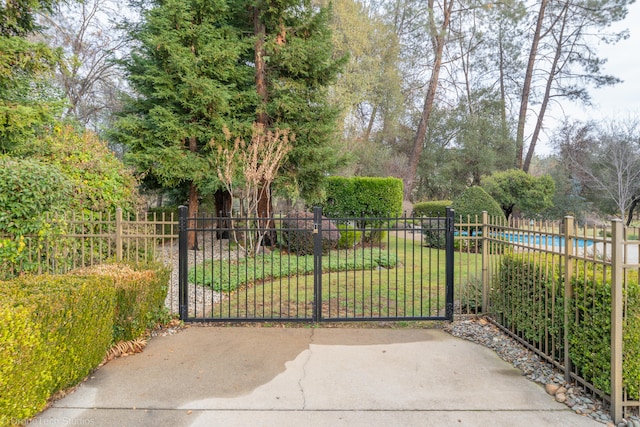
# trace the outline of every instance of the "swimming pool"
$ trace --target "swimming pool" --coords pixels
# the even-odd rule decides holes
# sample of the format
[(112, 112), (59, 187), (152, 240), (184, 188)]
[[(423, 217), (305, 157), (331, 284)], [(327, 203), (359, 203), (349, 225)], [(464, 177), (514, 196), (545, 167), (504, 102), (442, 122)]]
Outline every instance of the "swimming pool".
[[(561, 247), (565, 245), (565, 238), (561, 236), (550, 236), (542, 234), (537, 234), (503, 233), (494, 233), (494, 237), (503, 238), (513, 243), (520, 243), (528, 245), (547, 246), (559, 246)], [(592, 240), (576, 238), (574, 241), (577, 247), (583, 248), (584, 247), (588, 247), (593, 245), (594, 241)]]

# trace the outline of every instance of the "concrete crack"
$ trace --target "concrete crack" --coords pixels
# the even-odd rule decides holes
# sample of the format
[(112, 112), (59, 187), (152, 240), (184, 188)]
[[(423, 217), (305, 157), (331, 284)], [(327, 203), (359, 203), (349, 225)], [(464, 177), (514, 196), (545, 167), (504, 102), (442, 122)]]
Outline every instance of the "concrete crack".
[(311, 345), (313, 343), (315, 336), (315, 328), (311, 328), (311, 333), (309, 339), (308, 357), (307, 357), (302, 366), (302, 374), (298, 382), (298, 387), (300, 391), (302, 399), (302, 410), (306, 410), (306, 397), (303, 382), (305, 380), (307, 373), (307, 365), (311, 358), (312, 354)]

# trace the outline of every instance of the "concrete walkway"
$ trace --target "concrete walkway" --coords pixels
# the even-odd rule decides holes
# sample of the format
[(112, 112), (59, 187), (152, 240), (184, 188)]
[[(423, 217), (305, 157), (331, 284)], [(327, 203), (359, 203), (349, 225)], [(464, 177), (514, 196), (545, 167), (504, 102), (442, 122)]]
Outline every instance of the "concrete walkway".
[(588, 418), (578, 415), (546, 394), (541, 386), (529, 381), (489, 349), (454, 337), (439, 329), (343, 329), (234, 327), (226, 328), (193, 326), (175, 335), (152, 338), (143, 353), (113, 360), (95, 372), (91, 378), (32, 421), (33, 425), (158, 426), (447, 426), (604, 426)]

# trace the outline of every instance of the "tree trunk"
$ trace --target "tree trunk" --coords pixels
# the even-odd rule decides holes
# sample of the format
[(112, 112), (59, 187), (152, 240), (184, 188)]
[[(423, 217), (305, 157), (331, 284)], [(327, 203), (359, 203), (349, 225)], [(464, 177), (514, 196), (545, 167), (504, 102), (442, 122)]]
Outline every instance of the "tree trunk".
[(540, 4), (536, 25), (529, 56), (522, 93), (519, 114), (516, 139), (517, 153), (517, 167), (523, 168), (524, 138), (524, 134), (526, 118), (528, 110), (529, 100), (538, 47), (541, 38), (542, 26), (545, 14), (546, 7), (549, 0), (542, 0)]
[(433, 1), (429, 0), (429, 5), (431, 16), (430, 21), (432, 30), (432, 43), (434, 46), (435, 57), (427, 92), (419, 125), (415, 136), (409, 162), (409, 168), (405, 185), (405, 199), (409, 200), (413, 200), (412, 194), (418, 166), (424, 146), (424, 142), (429, 121), (432, 111), (439, 80), (439, 74), (441, 69), (444, 44), (450, 21), (453, 5), (453, 0), (443, 2), (443, 21), (440, 28), (436, 28), (435, 21), (433, 17)]
[(218, 221), (216, 226), (218, 230), (216, 234), (217, 238), (222, 239), (229, 238), (229, 234), (231, 226), (231, 221), (225, 218), (231, 217), (232, 213), (232, 200), (229, 191), (220, 189), (214, 193), (215, 211), (215, 215), (219, 217)]
[(266, 64), (264, 59), (266, 55), (265, 48), (266, 27), (260, 18), (260, 9), (257, 7), (253, 7), (253, 21), (255, 40), (255, 51), (254, 55), (255, 69), (255, 81), (257, 94), (261, 102), (258, 108), (257, 115), (257, 123), (267, 126), (268, 118), (266, 108), (268, 100), (268, 94), (266, 82)]
[(542, 129), (542, 125), (550, 99), (552, 86), (557, 74), (559, 60), (562, 53), (564, 31), (567, 21), (567, 14), (568, 2), (564, 7), (562, 13), (563, 15), (562, 26), (560, 30), (560, 34), (556, 42), (556, 49), (551, 68), (546, 83), (545, 92), (539, 112), (537, 116), (535, 129), (530, 142), (525, 160), (521, 168), (528, 173), (538, 139)]
[[(190, 185), (189, 193), (188, 208), (188, 214), (189, 218), (196, 218), (198, 214), (199, 203), (198, 202), (198, 190), (196, 185), (192, 182)], [(197, 219), (190, 219), (188, 224), (188, 228), (192, 230), (188, 232), (188, 248), (191, 250), (197, 250), (198, 248), (197, 235), (195, 229), (197, 226)]]
[[(198, 189), (193, 180), (190, 184), (188, 206), (188, 216), (191, 218), (197, 218), (199, 207), (199, 198)], [(188, 243), (188, 248), (192, 250), (197, 250), (198, 248), (197, 235), (195, 229), (197, 226), (197, 220), (193, 219), (189, 221), (188, 227), (193, 230), (189, 232), (187, 237)], [(195, 136), (191, 136), (189, 139), (189, 149), (192, 153), (197, 151), (197, 141)]]

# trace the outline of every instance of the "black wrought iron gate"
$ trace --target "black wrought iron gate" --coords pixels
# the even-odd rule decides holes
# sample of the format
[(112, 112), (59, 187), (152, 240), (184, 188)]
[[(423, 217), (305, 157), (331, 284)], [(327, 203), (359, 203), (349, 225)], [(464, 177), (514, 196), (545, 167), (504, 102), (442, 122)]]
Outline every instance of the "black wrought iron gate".
[(186, 207), (181, 207), (179, 222), (179, 305), (181, 319), (185, 321), (300, 321), (431, 320), (451, 320), (453, 316), (454, 216), (452, 209), (442, 218), (387, 217), (381, 218), (324, 218), (321, 208), (315, 208), (313, 213), (300, 213), (266, 219), (242, 217), (188, 217)]

